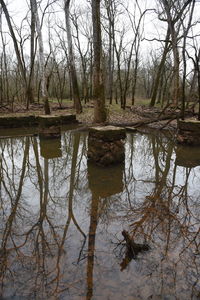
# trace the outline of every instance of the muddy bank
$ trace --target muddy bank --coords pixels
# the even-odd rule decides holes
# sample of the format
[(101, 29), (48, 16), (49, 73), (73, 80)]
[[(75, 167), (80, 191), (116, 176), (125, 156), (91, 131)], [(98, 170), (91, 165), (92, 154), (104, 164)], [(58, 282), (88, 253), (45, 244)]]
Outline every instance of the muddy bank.
[[(33, 115), (14, 115), (16, 116), (8, 115), (3, 115), (5, 116), (0, 116), (0, 128), (12, 128), (31, 127), (35, 127), (39, 126), (40, 120), (45, 118), (43, 117), (45, 116)], [(49, 121), (49, 119), (56, 124), (63, 125), (75, 123), (79, 123), (78, 122), (76, 119), (76, 115), (72, 114), (68, 114), (64, 115), (56, 116), (58, 115), (51, 115), (48, 119), (48, 123)]]

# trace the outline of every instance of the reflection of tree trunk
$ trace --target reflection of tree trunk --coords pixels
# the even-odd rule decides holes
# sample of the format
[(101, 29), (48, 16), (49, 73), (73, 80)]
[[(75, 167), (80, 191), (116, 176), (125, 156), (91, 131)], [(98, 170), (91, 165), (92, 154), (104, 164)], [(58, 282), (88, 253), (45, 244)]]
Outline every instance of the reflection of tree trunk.
[(57, 270), (57, 274), (55, 279), (53, 280), (57, 281), (57, 284), (56, 289), (58, 288), (58, 284), (60, 279), (60, 261), (63, 250), (64, 245), (71, 220), (73, 220), (74, 223), (77, 228), (82, 235), (83, 235), (84, 239), (86, 239), (86, 236), (78, 224), (73, 213), (73, 199), (75, 180), (76, 170), (78, 153), (80, 140), (80, 135), (78, 132), (74, 137), (74, 142), (72, 158), (71, 166), (70, 183), (68, 201), (68, 217), (65, 224), (61, 241), (59, 245), (57, 260), (56, 266)]
[[(159, 158), (160, 150), (164, 151), (163, 150), (162, 146), (158, 141), (156, 146), (156, 140), (154, 136), (152, 140), (153, 154), (155, 162), (155, 189), (154, 193), (155, 197), (159, 197), (161, 200), (161, 197), (160, 196), (163, 190), (163, 189), (166, 185), (167, 178), (170, 168), (170, 164), (173, 151), (173, 148), (171, 144), (169, 142), (169, 146), (166, 150), (166, 156), (164, 170), (162, 170), (159, 164)], [(163, 155), (165, 154), (164, 152)]]
[(43, 192), (43, 184), (42, 171), (39, 159), (38, 145), (37, 140), (34, 136), (33, 141), (33, 148), (35, 156), (36, 164), (36, 168), (38, 179), (39, 189), (40, 195), (40, 199), (42, 198)]
[(72, 204), (74, 191), (75, 179), (76, 170), (78, 153), (80, 140), (80, 133), (78, 133), (74, 135), (74, 143), (72, 159), (71, 170), (70, 181), (69, 198), (69, 214), (70, 214), (75, 226), (76, 226), (80, 233), (85, 237), (85, 235), (83, 231), (81, 229), (77, 222), (75, 217), (73, 213), (73, 209)]
[(160, 167), (158, 161), (158, 147), (156, 147), (156, 137), (154, 136), (152, 136), (152, 145), (153, 155), (155, 163), (155, 181), (156, 187), (159, 183), (159, 176), (161, 169), (160, 171)]
[(87, 270), (87, 295), (86, 299), (88, 300), (92, 299), (93, 293), (93, 275), (94, 263), (95, 243), (95, 238), (97, 226), (98, 218), (98, 211), (99, 197), (96, 197), (92, 196), (92, 201), (91, 205), (90, 218), (89, 235), (88, 244), (88, 251)]
[(74, 192), (75, 178), (77, 162), (78, 153), (80, 140), (80, 133), (78, 133), (74, 135), (74, 142), (72, 158), (71, 166), (70, 183), (68, 199), (68, 218), (65, 227), (61, 244), (61, 248), (64, 244), (64, 243), (68, 229), (70, 223), (72, 218), (75, 225), (79, 231), (84, 237), (85, 239), (85, 235), (84, 233), (79, 226), (77, 222), (73, 213), (73, 196)]
[(44, 193), (43, 198), (41, 204), (41, 210), (40, 215), (41, 213), (41, 218), (43, 221), (46, 215), (46, 211), (48, 199), (49, 189), (49, 166), (48, 159), (44, 159)]
[(26, 138), (25, 143), (24, 156), (21, 170), (22, 170), (17, 191), (16, 190), (16, 195), (15, 200), (14, 198), (12, 202), (13, 204), (11, 207), (11, 211), (6, 223), (6, 225), (3, 233), (2, 240), (0, 248), (0, 263), (1, 269), (0, 273), (0, 277), (3, 287), (3, 279), (7, 270), (8, 266), (8, 261), (7, 263), (9, 250), (7, 243), (8, 245), (8, 241), (9, 237), (11, 238), (14, 245), (14, 248), (16, 248), (16, 245), (13, 238), (12, 237), (12, 230), (13, 224), (15, 220), (15, 216), (16, 216), (19, 203), (22, 192), (23, 186), (26, 170), (26, 166), (28, 158), (29, 152), (29, 147), (30, 145), (29, 138)]
[(13, 199), (13, 204), (14, 204), (11, 209), (11, 212), (8, 218), (5, 229), (3, 234), (2, 241), (2, 245), (1, 247), (5, 252), (6, 248), (8, 239), (11, 233), (12, 227), (15, 217), (17, 210), (17, 209), (22, 192), (23, 184), (25, 176), (27, 159), (28, 159), (29, 149), (30, 143), (29, 138), (26, 138), (25, 143), (24, 156), (21, 170), (22, 170), (18, 188), (17, 191), (17, 193), (15, 199)]

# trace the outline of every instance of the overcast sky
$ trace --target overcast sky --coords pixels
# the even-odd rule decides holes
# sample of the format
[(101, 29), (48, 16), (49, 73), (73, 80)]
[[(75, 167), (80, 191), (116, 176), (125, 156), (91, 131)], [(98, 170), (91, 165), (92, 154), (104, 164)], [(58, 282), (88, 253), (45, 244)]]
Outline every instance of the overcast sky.
[[(155, 12), (151, 11), (146, 13), (144, 21), (144, 26), (143, 41), (141, 44), (141, 52), (143, 56), (150, 54), (151, 49), (158, 50), (162, 48), (162, 44), (157, 42), (148, 42), (144, 39), (164, 38), (166, 31), (166, 23), (159, 21)], [(58, 44), (59, 40), (56, 36), (55, 31), (61, 31), (57, 25), (61, 26), (65, 26), (64, 14), (62, 9), (63, 5), (63, 0), (57, 0), (57, 4), (53, 4), (53, 5), (49, 10), (50, 14), (46, 14), (43, 29), (43, 33), (45, 44), (45, 48), (48, 52), (48, 42), (47, 44), (48, 37), (47, 22), (49, 18), (52, 28), (51, 33), (53, 37), (53, 42)], [(29, 35), (30, 29), (26, 19), (29, 8), (29, 0), (7, 0), (9, 13), (12, 17), (14, 24), (19, 28), (21, 27), (24, 36)], [(90, 5), (87, 0), (73, 0), (72, 7), (72, 14), (74, 9), (77, 11), (82, 11), (84, 14), (82, 26), (80, 22), (80, 30), (83, 30), (82, 27), (86, 27), (91, 21), (91, 17), (87, 14), (90, 12)], [(130, 25), (129, 19), (124, 7), (124, 14), (117, 17), (116, 28), (117, 32), (121, 30), (124, 25), (126, 32), (126, 36), (124, 40), (125, 43), (131, 42), (134, 35)], [(159, 9), (156, 5), (157, 2), (154, 0), (140, 0), (139, 3), (142, 11), (145, 9)], [(123, 5), (128, 8), (131, 14), (134, 14), (134, 1), (123, 0)], [(198, 19), (200, 16), (199, 12), (200, 10), (200, 3), (197, 3), (195, 11), (195, 19)], [(3, 19), (3, 31), (8, 31), (7, 25), (4, 16)], [(42, 8), (45, 7), (48, 0), (42, 0)], [(200, 25), (198, 24), (195, 29), (195, 31), (200, 33)], [(83, 48), (86, 41), (82, 36), (81, 41)], [(24, 47), (27, 49), (29, 48), (29, 42), (26, 42)], [(9, 44), (11, 50), (13, 47), (11, 40)], [(139, 19), (139, 14), (137, 10), (136, 17), (137, 15)], [(65, 36), (65, 32), (62, 32), (63, 36)], [(7, 41), (9, 38), (7, 35)], [(29, 15), (28, 14), (30, 20), (30, 13)], [(86, 23), (83, 25), (84, 21)]]

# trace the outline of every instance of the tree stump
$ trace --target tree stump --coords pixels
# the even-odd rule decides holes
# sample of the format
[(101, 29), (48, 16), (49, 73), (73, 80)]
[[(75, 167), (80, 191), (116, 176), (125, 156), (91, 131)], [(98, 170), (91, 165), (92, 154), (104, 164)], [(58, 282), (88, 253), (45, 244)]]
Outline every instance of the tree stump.
[(88, 146), (88, 159), (93, 162), (97, 164), (97, 165), (106, 166), (123, 162), (125, 158), (125, 153), (124, 142), (126, 135), (125, 129), (113, 126), (106, 126), (102, 127), (93, 127), (89, 129)]

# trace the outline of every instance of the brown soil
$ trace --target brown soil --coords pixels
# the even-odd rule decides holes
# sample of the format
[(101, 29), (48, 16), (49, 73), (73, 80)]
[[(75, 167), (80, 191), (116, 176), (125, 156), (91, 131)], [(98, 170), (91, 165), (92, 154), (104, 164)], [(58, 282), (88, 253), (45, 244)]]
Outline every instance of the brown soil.
[[(146, 106), (142, 106), (128, 107), (124, 110), (109, 105), (108, 112), (108, 119), (107, 123), (109, 124), (125, 126), (134, 126), (138, 127), (143, 125), (147, 125), (152, 128), (161, 129), (170, 129), (174, 130), (177, 126), (177, 118), (180, 113), (180, 110), (172, 108), (168, 108), (164, 110), (160, 108), (150, 108)], [(39, 115), (44, 114), (43, 105), (41, 104), (36, 104), (30, 105), (29, 111), (22, 105), (18, 104), (12, 107), (6, 106), (0, 106), (0, 116), (14, 116)], [(91, 125), (93, 118), (93, 104), (83, 106), (83, 113), (76, 116), (78, 121), (86, 125)], [(51, 103), (51, 113), (56, 115), (75, 114), (75, 112), (72, 105), (64, 106), (63, 105), (61, 109), (56, 103)], [(187, 115), (191, 117), (191, 112)]]
[[(43, 104), (37, 104), (37, 103), (30, 105), (29, 110), (26, 109), (24, 105), (18, 103), (12, 106), (6, 105), (0, 106), (0, 116), (7, 115), (18, 115), (16, 114), (31, 115), (29, 114), (39, 115), (44, 114), (44, 108)], [(51, 103), (51, 109), (52, 113), (61, 114), (65, 114), (67, 110), (69, 112), (73, 111), (73, 107), (71, 105), (67, 106), (62, 106), (62, 108), (60, 108), (58, 104)]]

